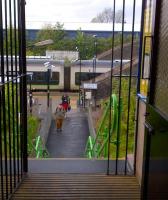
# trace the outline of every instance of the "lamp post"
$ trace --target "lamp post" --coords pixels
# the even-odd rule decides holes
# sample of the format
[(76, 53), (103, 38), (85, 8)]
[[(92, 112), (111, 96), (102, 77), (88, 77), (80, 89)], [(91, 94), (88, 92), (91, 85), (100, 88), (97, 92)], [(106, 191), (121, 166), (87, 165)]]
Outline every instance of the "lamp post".
[(50, 101), (49, 103), (50, 95), (50, 79), (52, 76), (52, 68), (56, 66), (51, 65), (50, 62), (46, 62), (45, 64), (44, 62), (44, 65), (47, 69), (47, 106), (49, 109)]
[(95, 83), (96, 73), (96, 66), (97, 62), (96, 64), (97, 54), (97, 35), (93, 35), (94, 41), (94, 51), (93, 64), (93, 69), (94, 77), (94, 81)]
[(79, 62), (80, 66), (79, 79), (79, 106), (80, 104), (80, 98), (81, 98), (80, 94), (81, 80), (81, 53), (79, 49), (78, 48), (77, 46), (76, 49), (79, 54)]
[[(93, 62), (94, 76), (93, 82), (95, 83), (96, 75), (96, 66), (97, 62), (96, 64), (97, 54), (97, 35), (93, 35), (94, 41), (94, 55)], [(96, 90), (94, 93), (94, 102), (96, 108)]]
[(32, 93), (31, 84), (33, 76), (33, 73), (28, 74), (30, 75), (30, 87), (29, 96), (29, 100), (30, 102), (29, 101), (30, 105), (30, 114), (32, 114)]

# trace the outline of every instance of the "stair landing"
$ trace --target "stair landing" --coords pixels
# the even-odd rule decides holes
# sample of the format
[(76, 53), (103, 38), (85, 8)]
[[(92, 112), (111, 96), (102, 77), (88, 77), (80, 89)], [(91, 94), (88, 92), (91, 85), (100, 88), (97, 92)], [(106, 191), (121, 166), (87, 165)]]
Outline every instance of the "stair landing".
[(62, 199), (94, 199), (98, 200), (101, 199), (106, 200), (104, 199), (121, 200), (140, 200), (140, 189), (135, 177), (121, 176), (92, 175), (84, 174), (86, 175), (76, 174), (28, 174), (18, 190), (17, 190), (12, 199), (24, 199), (34, 200), (38, 199), (42, 200), (42, 199), (46, 200), (55, 199), (59, 200)]

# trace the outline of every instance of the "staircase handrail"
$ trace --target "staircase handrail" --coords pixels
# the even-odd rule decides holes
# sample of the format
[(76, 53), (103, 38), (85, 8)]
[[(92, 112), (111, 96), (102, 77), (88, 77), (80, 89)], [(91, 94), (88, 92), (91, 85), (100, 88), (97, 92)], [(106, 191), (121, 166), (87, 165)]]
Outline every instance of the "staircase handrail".
[[(102, 151), (107, 143), (109, 138), (109, 134), (108, 134), (100, 148), (98, 148), (97, 143), (99, 137), (101, 133), (101, 130), (104, 124), (106, 118), (109, 111), (109, 110), (111, 111), (110, 105), (110, 101), (109, 101), (105, 111), (99, 127), (97, 133), (95, 140), (94, 138), (93, 140), (91, 136), (89, 136), (86, 147), (86, 152), (88, 157), (91, 158), (94, 156), (99, 157)], [(112, 103), (112, 108), (113, 106), (112, 115), (112, 120), (111, 124), (110, 135), (113, 133), (117, 132), (118, 126), (118, 111), (119, 113), (118, 107), (117, 96), (114, 94), (113, 93), (111, 97)], [(95, 155), (95, 149), (97, 150)]]
[(41, 136), (37, 136), (36, 139), (35, 151), (36, 153), (36, 158), (40, 158), (47, 157), (45, 156), (49, 154), (48, 153), (47, 149), (43, 147)]

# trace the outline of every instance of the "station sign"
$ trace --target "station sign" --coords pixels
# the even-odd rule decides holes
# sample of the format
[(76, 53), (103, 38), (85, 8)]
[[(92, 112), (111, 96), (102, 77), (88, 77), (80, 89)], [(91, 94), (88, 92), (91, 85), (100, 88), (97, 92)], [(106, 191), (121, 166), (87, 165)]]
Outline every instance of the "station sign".
[(92, 90), (97, 89), (97, 83), (84, 83), (83, 86), (84, 89), (94, 89)]

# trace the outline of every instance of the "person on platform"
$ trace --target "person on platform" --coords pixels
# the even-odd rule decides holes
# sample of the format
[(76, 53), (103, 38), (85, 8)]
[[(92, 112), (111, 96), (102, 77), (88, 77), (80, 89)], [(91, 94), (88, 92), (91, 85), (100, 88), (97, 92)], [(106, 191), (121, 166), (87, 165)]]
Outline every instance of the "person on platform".
[(57, 132), (58, 131), (62, 131), (62, 126), (65, 116), (66, 111), (65, 111), (64, 107), (60, 104), (56, 109), (55, 115), (56, 121)]
[(70, 110), (70, 106), (71, 108), (70, 103), (70, 99), (68, 95), (64, 94), (62, 97), (62, 105), (67, 113), (68, 110)]

